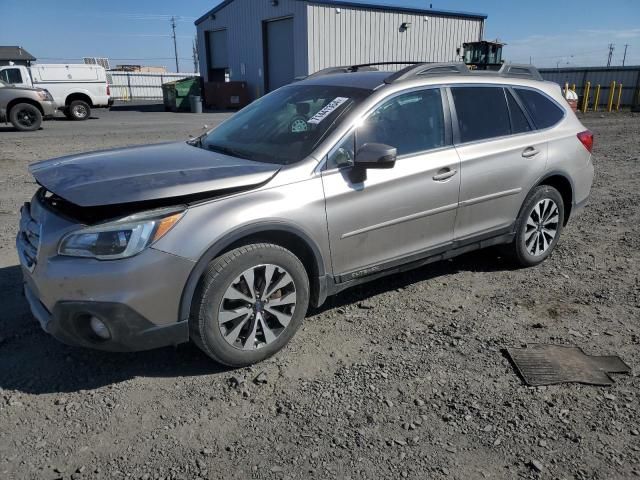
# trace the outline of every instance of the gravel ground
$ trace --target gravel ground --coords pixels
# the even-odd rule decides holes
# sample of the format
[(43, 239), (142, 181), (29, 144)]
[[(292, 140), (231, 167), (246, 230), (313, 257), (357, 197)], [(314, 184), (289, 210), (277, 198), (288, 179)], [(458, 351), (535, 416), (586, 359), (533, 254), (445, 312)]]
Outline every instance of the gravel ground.
[[(282, 479), (286, 478), (349, 479), (410, 478), (420, 479), (531, 478), (619, 479), (640, 477), (640, 323), (640, 212), (640, 114), (587, 115), (583, 122), (596, 133), (596, 178), (590, 206), (579, 219), (569, 224), (553, 256), (540, 267), (515, 271), (493, 250), (482, 251), (342, 292), (310, 316), (289, 347), (272, 359), (250, 368), (231, 371), (212, 363), (192, 345), (134, 354), (110, 354), (65, 347), (41, 331), (20, 294), (20, 274), (13, 247), (18, 208), (36, 189), (25, 168), (33, 161), (71, 152), (183, 138), (219, 121), (224, 114), (193, 115), (137, 111), (96, 112), (97, 119), (81, 123), (51, 121), (39, 132), (24, 134), (0, 126), (0, 297), (4, 308), (0, 318), (0, 478)], [(527, 388), (514, 373), (501, 349), (528, 343), (576, 344), (590, 354), (618, 354), (634, 369), (631, 375), (617, 375), (611, 388), (577, 385)]]

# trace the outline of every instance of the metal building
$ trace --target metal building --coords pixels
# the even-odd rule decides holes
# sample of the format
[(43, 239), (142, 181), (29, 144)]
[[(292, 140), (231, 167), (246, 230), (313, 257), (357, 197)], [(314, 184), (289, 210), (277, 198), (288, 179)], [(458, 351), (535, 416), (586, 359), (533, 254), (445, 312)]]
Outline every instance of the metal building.
[(252, 95), (259, 96), (303, 76), (331, 66), (402, 60), (435, 62), (457, 60), (463, 43), (482, 39), (485, 15), (481, 14), (361, 3), (339, 0), (225, 0), (196, 21), (200, 59), (200, 69), (206, 81), (246, 81)]

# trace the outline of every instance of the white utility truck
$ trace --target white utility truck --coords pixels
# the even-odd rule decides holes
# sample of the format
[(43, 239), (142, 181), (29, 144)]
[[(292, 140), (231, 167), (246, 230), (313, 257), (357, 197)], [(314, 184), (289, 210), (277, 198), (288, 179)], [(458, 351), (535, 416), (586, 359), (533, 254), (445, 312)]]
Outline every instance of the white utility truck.
[(12, 65), (0, 67), (0, 79), (6, 83), (19, 87), (32, 87), (45, 89), (49, 91), (58, 107), (69, 118), (75, 120), (84, 120), (89, 118), (92, 108), (107, 108), (112, 104), (105, 69), (98, 65), (72, 64), (36, 64), (30, 67)]

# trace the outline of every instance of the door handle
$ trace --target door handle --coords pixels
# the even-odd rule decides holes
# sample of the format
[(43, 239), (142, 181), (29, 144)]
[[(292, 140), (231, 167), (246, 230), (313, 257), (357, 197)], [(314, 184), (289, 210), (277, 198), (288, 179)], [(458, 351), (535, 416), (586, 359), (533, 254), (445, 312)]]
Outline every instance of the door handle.
[(445, 168), (440, 170), (438, 174), (437, 174), (432, 177), (434, 181), (443, 181), (448, 179), (454, 176), (457, 172), (457, 170), (453, 169)]
[(531, 158), (537, 155), (539, 152), (540, 151), (533, 147), (527, 147), (522, 153), (522, 157), (527, 158)]

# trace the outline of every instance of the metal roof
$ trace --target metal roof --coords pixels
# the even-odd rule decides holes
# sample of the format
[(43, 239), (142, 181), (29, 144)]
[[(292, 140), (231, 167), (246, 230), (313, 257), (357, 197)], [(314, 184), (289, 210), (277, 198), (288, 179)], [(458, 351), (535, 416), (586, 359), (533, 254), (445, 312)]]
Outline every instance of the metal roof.
[[(342, 0), (297, 0), (300, 1), (306, 1), (307, 3), (349, 8), (360, 8), (373, 10), (384, 11), (407, 13), (436, 16), (455, 17), (481, 19), (486, 19), (488, 15), (481, 13), (476, 13), (446, 10), (439, 10), (427, 8), (403, 7), (405, 6), (386, 4), (379, 4)], [(224, 0), (218, 5), (204, 14), (194, 22), (197, 25), (205, 20), (209, 17), (232, 3), (235, 0)]]
[(9, 60), (30, 61), (34, 61), (37, 59), (20, 46), (0, 46), (0, 60)]

